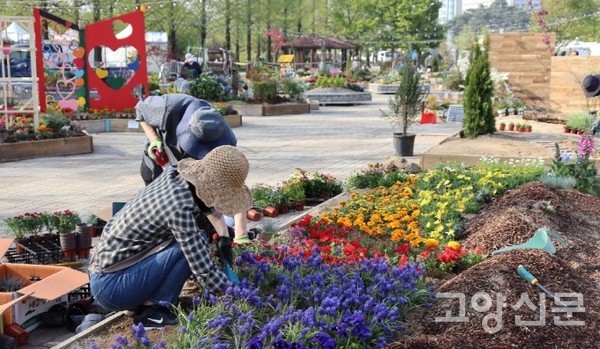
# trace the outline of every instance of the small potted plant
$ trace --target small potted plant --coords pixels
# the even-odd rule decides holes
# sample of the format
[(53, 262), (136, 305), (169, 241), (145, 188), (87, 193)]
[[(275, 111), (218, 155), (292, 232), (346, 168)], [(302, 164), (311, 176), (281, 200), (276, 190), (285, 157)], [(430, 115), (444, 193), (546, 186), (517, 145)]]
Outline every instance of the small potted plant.
[(526, 104), (521, 100), (517, 100), (514, 105), (516, 112), (517, 115), (523, 115), (525, 111)]
[(406, 55), (402, 66), (400, 70), (401, 80), (394, 96), (388, 99), (388, 103), (389, 111), (380, 110), (381, 117), (389, 121), (393, 128), (397, 127), (401, 132), (393, 132), (393, 140), (397, 156), (413, 156), (414, 150), (414, 143), (416, 134), (409, 134), (408, 132), (410, 125), (418, 123), (419, 113), (425, 97), (421, 87), (421, 78), (418, 70), (414, 65), (409, 55)]
[(525, 124), (526, 132), (532, 132), (532, 125), (528, 124), (526, 126)]
[(510, 131), (514, 131), (515, 127), (515, 124), (512, 122), (510, 122), (508, 126), (508, 130)]
[(91, 225), (92, 231), (92, 237), (96, 237), (100, 236), (107, 222), (103, 220), (97, 216), (93, 214), (88, 217), (87, 222)]
[(506, 123), (505, 122), (501, 122), (499, 125), (499, 130), (501, 131), (505, 131), (506, 125)]
[(283, 191), (285, 194), (289, 201), (289, 207), (297, 211), (302, 211), (304, 208), (305, 192), (303, 187), (300, 183), (295, 183), (287, 182), (283, 187)]
[(496, 106), (497, 112), (499, 117), (508, 115), (507, 114), (507, 109), (508, 105), (506, 101), (502, 100), (501, 100), (497, 102)]
[(25, 251), (23, 246), (28, 244), (27, 240), (31, 237), (34, 237), (39, 235), (45, 226), (42, 214), (38, 213), (33, 213), (27, 212), (25, 214), (5, 219), (4, 222), (9, 232), (13, 235), (15, 239), (17, 252), (22, 253)]

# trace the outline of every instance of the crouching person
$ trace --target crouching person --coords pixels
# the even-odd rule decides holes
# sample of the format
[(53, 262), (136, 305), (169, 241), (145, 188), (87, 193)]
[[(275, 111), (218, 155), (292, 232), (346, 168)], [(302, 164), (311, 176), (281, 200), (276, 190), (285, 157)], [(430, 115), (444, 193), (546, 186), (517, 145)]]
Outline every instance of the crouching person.
[[(107, 224), (89, 265), (91, 291), (95, 300), (108, 310), (132, 310), (134, 324), (142, 323), (146, 328), (177, 324), (177, 316), (164, 304), (176, 304), (184, 284), (192, 274), (205, 290), (215, 293), (222, 293), (230, 283), (224, 271), (224, 263), (232, 264), (231, 239), (222, 214), (233, 215), (248, 210), (252, 204), (251, 194), (245, 183), (250, 165), (245, 156), (235, 147), (226, 145), (215, 148), (199, 161), (189, 158), (179, 161), (177, 168), (168, 167), (160, 176), (128, 202)], [(206, 231), (208, 222), (212, 223), (219, 235), (217, 252), (221, 258), (221, 264), (213, 261)], [(204, 215), (209, 219), (198, 219)]]

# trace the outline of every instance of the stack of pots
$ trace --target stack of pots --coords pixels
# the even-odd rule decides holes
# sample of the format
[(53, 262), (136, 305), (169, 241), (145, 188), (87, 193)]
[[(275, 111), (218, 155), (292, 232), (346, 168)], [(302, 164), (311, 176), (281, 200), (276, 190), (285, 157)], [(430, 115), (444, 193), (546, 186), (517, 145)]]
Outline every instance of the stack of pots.
[(88, 259), (92, 245), (92, 225), (83, 223), (81, 224), (77, 224), (75, 231), (61, 231), (59, 234), (60, 244), (66, 260), (73, 260), (77, 257), (80, 259)]

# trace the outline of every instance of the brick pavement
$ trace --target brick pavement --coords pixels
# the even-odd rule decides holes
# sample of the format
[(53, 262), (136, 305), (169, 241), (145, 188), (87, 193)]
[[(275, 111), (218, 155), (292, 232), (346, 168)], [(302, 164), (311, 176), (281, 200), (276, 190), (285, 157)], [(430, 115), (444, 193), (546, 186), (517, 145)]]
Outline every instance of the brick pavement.
[[(331, 174), (343, 180), (356, 170), (364, 167), (371, 162), (384, 160), (394, 154), (390, 124), (380, 117), (379, 109), (386, 109), (388, 96), (373, 94), (373, 103), (351, 106), (324, 106), (310, 114), (263, 117), (243, 117), (243, 127), (233, 129), (238, 139), (238, 146), (248, 158), (251, 166), (247, 184), (265, 183), (275, 185), (286, 179), (296, 167)], [(0, 163), (0, 220), (30, 211), (52, 211), (68, 209), (77, 212), (84, 217), (117, 201), (126, 201), (144, 186), (139, 171), (144, 136), (139, 133), (115, 133), (93, 134), (94, 152), (89, 154), (34, 159)], [(412, 131), (417, 133), (413, 162), (423, 153), (460, 129), (460, 123), (415, 125)]]

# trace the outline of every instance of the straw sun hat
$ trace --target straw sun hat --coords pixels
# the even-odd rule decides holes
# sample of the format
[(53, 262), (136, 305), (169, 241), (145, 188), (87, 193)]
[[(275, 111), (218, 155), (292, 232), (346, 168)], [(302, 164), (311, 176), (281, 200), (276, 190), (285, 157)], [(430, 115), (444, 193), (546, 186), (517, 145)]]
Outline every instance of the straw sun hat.
[(177, 168), (181, 176), (195, 187), (197, 196), (209, 207), (213, 207), (218, 211), (227, 215), (234, 215), (241, 212), (246, 212), (252, 205), (252, 199), (251, 192), (245, 184), (249, 169), (248, 159), (236, 148), (225, 144), (214, 149), (201, 160), (196, 160), (189, 158), (183, 159), (179, 161)]

